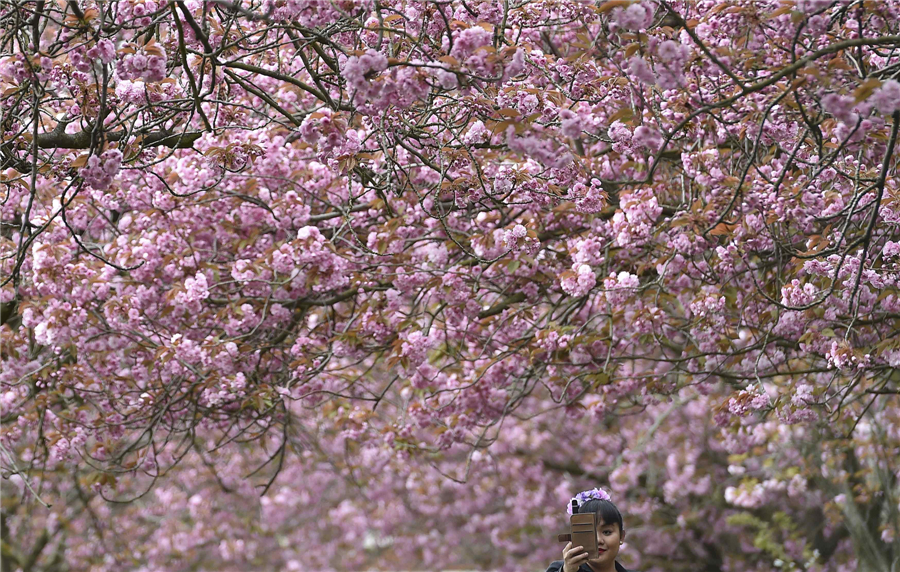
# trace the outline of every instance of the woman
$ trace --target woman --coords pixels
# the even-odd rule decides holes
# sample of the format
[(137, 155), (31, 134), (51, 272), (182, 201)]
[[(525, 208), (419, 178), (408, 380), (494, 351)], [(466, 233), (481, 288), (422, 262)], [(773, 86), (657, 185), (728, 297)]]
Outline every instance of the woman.
[(572, 514), (572, 505), (576, 506), (578, 514), (595, 513), (597, 524), (596, 531), (599, 556), (589, 560), (589, 555), (582, 546), (574, 546), (570, 541), (563, 550), (563, 560), (553, 561), (546, 572), (630, 572), (616, 561), (620, 546), (624, 543), (625, 533), (622, 515), (603, 489), (594, 489), (577, 494), (567, 511)]

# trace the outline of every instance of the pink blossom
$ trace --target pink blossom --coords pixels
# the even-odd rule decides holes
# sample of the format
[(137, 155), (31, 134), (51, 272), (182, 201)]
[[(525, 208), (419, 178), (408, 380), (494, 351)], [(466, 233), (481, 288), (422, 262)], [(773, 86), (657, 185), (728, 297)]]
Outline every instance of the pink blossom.
[(879, 112), (886, 115), (891, 114), (900, 109), (900, 83), (892, 79), (886, 81), (874, 92), (870, 98), (871, 102)]
[(540, 247), (540, 242), (533, 233), (529, 237), (527, 228), (524, 225), (518, 224), (509, 230), (503, 232), (503, 241), (506, 247), (513, 252), (520, 252), (527, 255), (532, 256), (536, 254)]
[(888, 241), (882, 250), (882, 256), (885, 258), (890, 258), (897, 257), (900, 253), (900, 242)]
[(802, 284), (798, 279), (794, 279), (782, 288), (782, 296), (781, 303), (787, 306), (795, 308), (806, 306), (816, 300), (818, 295), (818, 289), (811, 283)]
[(835, 0), (798, 0), (797, 5), (797, 9), (801, 12), (808, 14), (811, 14), (819, 12), (835, 4)]
[(615, 141), (620, 142), (630, 142), (632, 138), (632, 131), (623, 123), (619, 121), (615, 121), (609, 126), (608, 133), (609, 137)]
[(569, 295), (575, 297), (580, 297), (585, 295), (596, 285), (596, 275), (589, 265), (585, 264), (581, 264), (572, 270), (564, 273), (559, 277), (561, 289)]
[(834, 340), (825, 355), (830, 366), (839, 369), (859, 369), (864, 367), (870, 362), (870, 354), (860, 355), (862, 353), (855, 351), (847, 341), (843, 340)]
[(665, 63), (680, 61), (684, 60), (687, 52), (687, 48), (681, 44), (672, 40), (667, 40), (658, 45), (656, 53), (660, 60)]
[(136, 72), (141, 73), (147, 69), (147, 58), (142, 54), (135, 54), (130, 58), (129, 62), (132, 69)]
[(510, 126), (507, 130), (507, 143), (510, 149), (516, 152), (532, 157), (546, 167), (553, 168), (563, 168), (572, 163), (573, 158), (570, 152), (558, 149), (550, 139), (540, 137), (537, 135), (517, 136), (514, 127)]
[(563, 134), (574, 139), (580, 137), (582, 132), (581, 118), (575, 113), (567, 109), (561, 109), (559, 115), (561, 123), (560, 129)]
[[(829, 572), (856, 564), (854, 531), (810, 517), (809, 506), (825, 509), (853, 471), (849, 450), (873, 473), (887, 473), (900, 436), (888, 370), (899, 367), (896, 176), (889, 171), (881, 205), (872, 205), (898, 100), (889, 37), (897, 31), (898, 1), (819, 4), (741, 3), (720, 11), (711, 0), (669, 3), (692, 27), (671, 26), (658, 1), (580, 2), (278, 0), (243, 4), (247, 12), (203, 0), (83, 2), (84, 21), (75, 21), (64, 3), (47, 2), (37, 47), (27, 16), (8, 29), (23, 44), (0, 60), (4, 120), (0, 255), (3, 353), (0, 381), (4, 467), (4, 540), (27, 553), (46, 530), (54, 534), (35, 567), (62, 553), (71, 570), (165, 570), (453, 568), (545, 568), (561, 549), (546, 534), (568, 526), (562, 507), (576, 491), (602, 485), (614, 497), (638, 540), (622, 547), (623, 560), (643, 569), (705, 567), (747, 572), (770, 564), (735, 512), (782, 513), (794, 530), (771, 529), (785, 566)], [(869, 502), (873, 531), (890, 526), (876, 480), (861, 478), (843, 503)], [(885, 82), (859, 103), (860, 70)], [(838, 540), (812, 562), (809, 548), (824, 538)], [(866, 42), (841, 55), (821, 51), (860, 39)], [(723, 556), (689, 549), (698, 543), (729, 548)], [(720, 67), (728, 66), (750, 87), (739, 90)], [(664, 158), (649, 164), (671, 133)]]
[(842, 96), (836, 93), (828, 93), (822, 97), (821, 102), (825, 110), (840, 121), (846, 124), (855, 124), (859, 116), (853, 110), (855, 103), (854, 98), (847, 96)]
[(508, 62), (504, 71), (504, 78), (506, 79), (513, 78), (521, 74), (525, 69), (525, 50), (520, 48), (516, 50), (509, 62)]
[(656, 67), (656, 76), (657, 84), (663, 89), (673, 89), (682, 86), (685, 82), (683, 70), (688, 58), (690, 52), (686, 46), (672, 40), (667, 40), (658, 45), (656, 52), (660, 63)]
[(117, 68), (117, 72), (122, 79), (134, 80), (139, 79), (149, 82), (158, 82), (163, 80), (166, 75), (166, 69), (167, 57), (164, 49), (160, 45), (155, 45), (152, 52), (143, 50), (150, 50), (146, 48), (127, 54), (121, 59), (121, 65)]
[(174, 300), (176, 304), (184, 306), (190, 310), (195, 312), (199, 311), (200, 307), (199, 302), (209, 297), (208, 285), (205, 274), (201, 273), (197, 273), (195, 277), (186, 279), (184, 285), (184, 290), (176, 295)]
[(89, 59), (98, 59), (104, 64), (112, 62), (116, 58), (115, 45), (108, 39), (103, 39), (98, 41), (95, 46), (87, 50), (86, 55)]
[(727, 487), (725, 491), (725, 500), (729, 503), (742, 508), (757, 508), (763, 503), (765, 490), (761, 484), (757, 484), (750, 486), (735, 487), (731, 486)]
[(387, 69), (388, 61), (386, 56), (372, 49), (368, 49), (362, 56), (350, 56), (344, 63), (342, 69), (342, 74), (350, 86), (356, 89), (363, 89), (367, 83), (367, 75), (373, 72), (380, 72)]
[(652, 151), (658, 151), (662, 145), (663, 139), (657, 130), (645, 125), (640, 125), (635, 130), (633, 134), (632, 143), (638, 147), (643, 147)]
[(576, 207), (580, 212), (589, 213), (596, 213), (602, 211), (608, 203), (608, 196), (601, 183), (598, 179), (591, 179), (590, 184), (586, 185), (580, 182), (575, 183), (569, 191), (569, 199), (575, 201)]
[(80, 170), (80, 174), (86, 183), (98, 190), (105, 190), (111, 185), (114, 178), (118, 173), (121, 166), (123, 157), (121, 153), (118, 149), (111, 149), (104, 152), (99, 156), (93, 155), (88, 158), (84, 167)]
[(414, 331), (407, 334), (402, 334), (401, 337), (404, 341), (402, 342), (400, 355), (409, 360), (409, 365), (408, 369), (414, 369), (424, 362), (427, 356), (427, 352), (432, 348), (434, 342), (431, 337), (424, 334), (420, 331)]
[(634, 3), (623, 9), (616, 9), (614, 17), (617, 24), (625, 29), (637, 31), (642, 30), (648, 27), (652, 21), (654, 10), (649, 4), (642, 1)]
[(656, 77), (646, 60), (639, 56), (635, 55), (628, 60), (628, 69), (631, 76), (643, 83), (650, 85), (654, 85), (656, 82)]
[(480, 143), (485, 141), (490, 138), (490, 134), (481, 120), (476, 120), (471, 124), (469, 128), (463, 136), (463, 141), (468, 144)]
[(461, 61), (474, 53), (477, 48), (490, 45), (493, 40), (493, 34), (480, 26), (475, 26), (465, 29), (454, 35), (453, 49), (451, 50), (450, 55)]
[(431, 72), (437, 79), (442, 88), (450, 90), (457, 88), (459, 84), (456, 74), (450, 71), (442, 69), (435, 69)]

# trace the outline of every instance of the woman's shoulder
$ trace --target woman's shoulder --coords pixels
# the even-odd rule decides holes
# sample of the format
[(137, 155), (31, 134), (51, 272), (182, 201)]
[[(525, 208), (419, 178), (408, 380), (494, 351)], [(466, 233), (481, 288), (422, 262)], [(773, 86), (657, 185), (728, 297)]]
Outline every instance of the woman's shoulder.
[(549, 567), (548, 567), (546, 572), (557, 572), (561, 571), (563, 566), (564, 562), (563, 560), (558, 560), (550, 563)]
[[(546, 572), (559, 572), (562, 570), (564, 562), (563, 560), (558, 560), (550, 563)], [(616, 572), (636, 572), (638, 571), (628, 569), (622, 566), (617, 560), (615, 564), (616, 568)], [(587, 565), (583, 564), (579, 569), (579, 572), (592, 572)]]

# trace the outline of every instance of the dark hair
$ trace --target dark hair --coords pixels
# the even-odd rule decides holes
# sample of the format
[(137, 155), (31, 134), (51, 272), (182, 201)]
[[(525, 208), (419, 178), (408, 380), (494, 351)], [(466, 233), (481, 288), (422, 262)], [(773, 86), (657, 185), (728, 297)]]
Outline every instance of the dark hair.
[(584, 503), (578, 507), (578, 513), (594, 513), (599, 516), (599, 520), (606, 524), (611, 524), (616, 523), (619, 527), (620, 533), (624, 531), (624, 525), (622, 516), (618, 508), (612, 502), (607, 500), (591, 499)]

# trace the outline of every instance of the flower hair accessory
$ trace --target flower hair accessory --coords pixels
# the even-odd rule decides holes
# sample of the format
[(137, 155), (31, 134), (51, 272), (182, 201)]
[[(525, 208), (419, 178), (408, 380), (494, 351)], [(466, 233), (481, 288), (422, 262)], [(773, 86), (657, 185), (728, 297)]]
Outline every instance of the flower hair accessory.
[(572, 513), (572, 502), (574, 501), (579, 508), (586, 502), (590, 500), (602, 500), (611, 501), (610, 495), (602, 489), (598, 488), (592, 489), (578, 493), (575, 497), (571, 499), (567, 507), (567, 512), (570, 516)]

